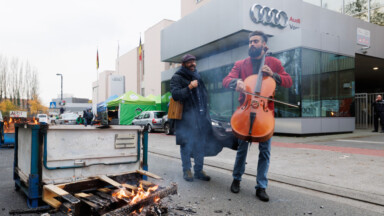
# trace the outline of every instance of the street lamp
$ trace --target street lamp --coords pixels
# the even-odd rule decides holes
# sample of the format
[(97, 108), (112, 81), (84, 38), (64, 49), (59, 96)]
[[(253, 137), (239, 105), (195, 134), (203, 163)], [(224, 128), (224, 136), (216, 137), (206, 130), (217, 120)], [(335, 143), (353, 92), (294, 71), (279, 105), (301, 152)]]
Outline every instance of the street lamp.
[(58, 76), (61, 76), (61, 103), (63, 100), (63, 75), (59, 73), (55, 74)]

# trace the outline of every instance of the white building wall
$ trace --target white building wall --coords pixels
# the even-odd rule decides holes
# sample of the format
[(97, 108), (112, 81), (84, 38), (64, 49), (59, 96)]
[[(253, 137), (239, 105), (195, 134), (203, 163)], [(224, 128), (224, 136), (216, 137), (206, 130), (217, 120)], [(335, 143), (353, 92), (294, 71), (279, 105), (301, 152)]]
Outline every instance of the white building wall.
[(156, 95), (161, 95), (161, 72), (170, 68), (170, 63), (161, 62), (161, 54), (160, 49), (161, 45), (160, 34), (161, 30), (175, 22), (170, 20), (162, 20), (144, 32), (144, 36), (145, 40), (144, 61), (144, 78), (143, 82), (144, 86), (144, 96), (147, 96), (151, 94)]
[(119, 67), (117, 74), (125, 76), (125, 92), (129, 91), (133, 91), (137, 93), (141, 92), (140, 91), (139, 86), (139, 76), (138, 72), (139, 68), (138, 61), (138, 48), (135, 48), (130, 51), (119, 57), (118, 61)]
[(110, 95), (108, 94), (109, 84), (109, 76), (115, 74), (115, 71), (103, 71), (98, 74), (98, 81), (93, 82), (92, 85), (92, 103), (95, 104), (105, 101)]

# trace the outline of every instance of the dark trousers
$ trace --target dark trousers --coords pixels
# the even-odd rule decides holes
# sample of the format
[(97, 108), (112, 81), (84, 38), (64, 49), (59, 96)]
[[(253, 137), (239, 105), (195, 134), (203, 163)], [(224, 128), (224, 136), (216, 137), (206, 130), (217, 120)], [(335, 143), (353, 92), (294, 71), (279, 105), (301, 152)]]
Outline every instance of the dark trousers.
[(378, 131), (378, 124), (380, 118), (381, 130), (384, 131), (384, 112), (377, 112), (379, 113), (375, 113), (374, 116), (374, 130), (377, 131)]

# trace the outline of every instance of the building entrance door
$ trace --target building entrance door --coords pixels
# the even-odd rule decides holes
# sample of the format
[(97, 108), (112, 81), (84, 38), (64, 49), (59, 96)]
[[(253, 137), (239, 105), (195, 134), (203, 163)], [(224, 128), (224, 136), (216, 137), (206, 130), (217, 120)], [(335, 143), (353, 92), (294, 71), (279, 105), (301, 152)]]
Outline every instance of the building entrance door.
[(373, 128), (373, 114), (372, 103), (376, 100), (376, 96), (380, 94), (384, 97), (384, 92), (380, 93), (356, 93), (355, 96), (355, 127), (357, 128), (364, 129)]

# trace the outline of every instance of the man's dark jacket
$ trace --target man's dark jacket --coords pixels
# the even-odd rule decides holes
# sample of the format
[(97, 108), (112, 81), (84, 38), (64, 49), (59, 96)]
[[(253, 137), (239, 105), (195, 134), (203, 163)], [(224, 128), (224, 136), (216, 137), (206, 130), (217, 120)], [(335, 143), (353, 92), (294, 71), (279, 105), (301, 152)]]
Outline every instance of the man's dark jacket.
[[(212, 130), (211, 126), (211, 122), (207, 105), (208, 94), (203, 81), (199, 78), (197, 78), (198, 82), (198, 87), (190, 90), (188, 86), (192, 80), (196, 80), (196, 77), (191, 76), (191, 73), (197, 73), (197, 71), (193, 72), (189, 71), (185, 67), (181, 67), (172, 77), (170, 85), (172, 97), (175, 101), (180, 101), (183, 105), (183, 112), (181, 120), (176, 120), (175, 124), (176, 134), (176, 144), (180, 145), (184, 145), (192, 141), (196, 141), (205, 142), (202, 139), (206, 134)], [(200, 98), (205, 111), (204, 115), (201, 115), (199, 109), (198, 100), (196, 92), (194, 92), (198, 89), (200, 93)]]
[(375, 101), (372, 105), (372, 106), (374, 109), (374, 113), (377, 114), (383, 112), (384, 112), (384, 100), (380, 100), (382, 101)]

